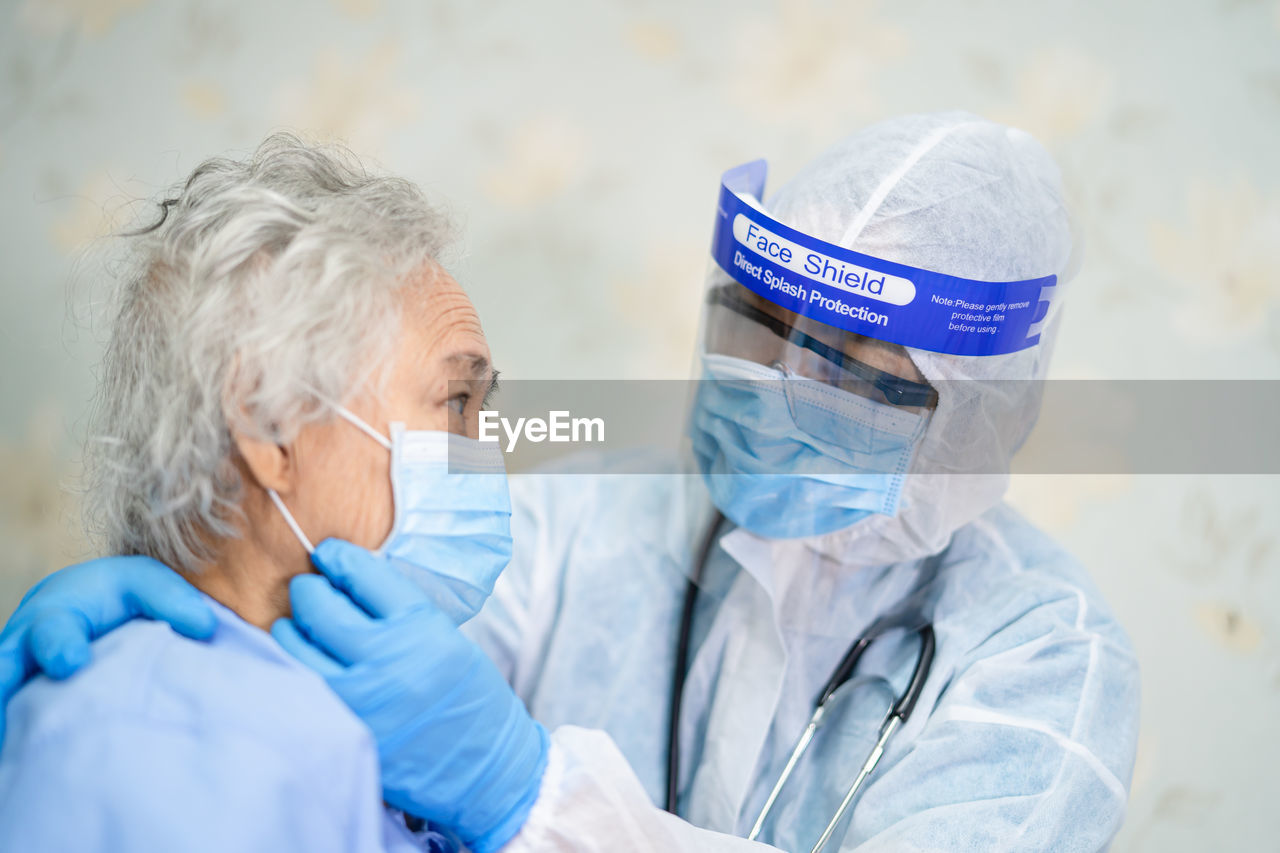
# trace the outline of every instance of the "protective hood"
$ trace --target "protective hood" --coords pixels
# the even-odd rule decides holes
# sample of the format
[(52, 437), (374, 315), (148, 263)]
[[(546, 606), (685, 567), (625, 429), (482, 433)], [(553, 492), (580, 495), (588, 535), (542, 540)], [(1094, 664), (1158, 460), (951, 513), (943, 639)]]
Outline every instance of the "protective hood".
[(938, 402), (914, 455), (896, 516), (874, 515), (834, 533), (802, 541), (804, 545), (846, 565), (883, 565), (933, 554), (945, 547), (954, 532), (998, 503), (1006, 490), (1010, 458), (1028, 435), (1040, 407), (1040, 380), (1045, 376), (1057, 327), (1062, 289), (1078, 266), (1059, 170), (1047, 152), (1031, 135), (962, 112), (892, 118), (855, 134), (820, 155), (764, 203), (769, 215), (795, 230), (863, 254), (948, 275), (994, 282), (1058, 275), (1057, 295), (1035, 346), (1002, 355), (960, 356), (907, 347), (910, 357), (938, 393)]

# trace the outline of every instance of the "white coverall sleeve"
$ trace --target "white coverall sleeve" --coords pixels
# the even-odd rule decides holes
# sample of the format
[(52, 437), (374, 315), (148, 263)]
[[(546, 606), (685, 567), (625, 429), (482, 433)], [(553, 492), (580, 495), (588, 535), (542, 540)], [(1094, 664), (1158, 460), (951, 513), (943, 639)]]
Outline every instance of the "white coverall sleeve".
[(601, 731), (563, 725), (552, 734), (552, 747), (540, 794), (521, 832), (503, 849), (502, 853), (532, 853), (536, 851), (578, 852), (609, 850), (614, 853), (665, 851), (705, 851), (709, 853), (764, 853), (777, 848), (733, 836), (702, 829), (653, 805), (636, 775), (609, 736)]

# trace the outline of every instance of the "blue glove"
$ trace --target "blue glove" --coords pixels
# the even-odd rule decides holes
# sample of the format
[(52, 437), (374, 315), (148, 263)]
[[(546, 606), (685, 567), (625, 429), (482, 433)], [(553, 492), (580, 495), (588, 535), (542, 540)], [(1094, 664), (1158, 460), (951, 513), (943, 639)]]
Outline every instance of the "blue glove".
[(394, 807), (449, 828), (477, 853), (497, 850), (518, 832), (536, 800), (547, 759), (549, 739), (493, 664), (415, 584), (384, 559), (345, 541), (328, 539), (318, 545), (311, 559), (324, 575), (300, 575), (291, 580), (292, 620), (278, 619), (271, 632), (284, 648), (319, 674), (372, 731), (379, 746), (384, 799)]
[(177, 632), (194, 639), (208, 639), (216, 628), (216, 616), (195, 588), (165, 565), (144, 556), (102, 558), (71, 566), (46, 577), (26, 594), (0, 635), (0, 744), (4, 733), (4, 709), (12, 695), (36, 672), (41, 671), (58, 680), (70, 676), (90, 660), (90, 641), (139, 616), (168, 622)]

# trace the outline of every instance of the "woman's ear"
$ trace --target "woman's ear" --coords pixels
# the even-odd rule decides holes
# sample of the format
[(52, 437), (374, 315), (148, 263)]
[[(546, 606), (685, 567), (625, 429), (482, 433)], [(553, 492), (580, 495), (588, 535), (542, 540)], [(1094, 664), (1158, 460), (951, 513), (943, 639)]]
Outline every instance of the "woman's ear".
[(296, 472), (295, 455), (290, 447), (248, 436), (241, 432), (232, 430), (232, 439), (249, 473), (257, 484), (264, 489), (273, 489), (281, 495), (291, 494)]
[(260, 438), (261, 430), (245, 429), (255, 421), (250, 417), (247, 402), (260, 386), (260, 382), (245, 370), (237, 353), (224, 381), (222, 392), (222, 405), (227, 427), (240, 458), (239, 465), (262, 489), (273, 489), (281, 495), (291, 494), (296, 473), (296, 455), (292, 447)]

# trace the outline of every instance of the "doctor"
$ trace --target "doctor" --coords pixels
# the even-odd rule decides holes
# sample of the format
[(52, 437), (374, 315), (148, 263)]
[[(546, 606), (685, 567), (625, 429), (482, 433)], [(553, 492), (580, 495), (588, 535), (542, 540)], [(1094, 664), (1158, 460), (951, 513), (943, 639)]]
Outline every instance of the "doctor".
[[(607, 459), (583, 462), (579, 471), (512, 478), (514, 556), (487, 605), (464, 629), (487, 659), (425, 605), (382, 616), (389, 569), (364, 551), (333, 540), (320, 545), (312, 560), (336, 588), (326, 599), (293, 602), (293, 618), (272, 630), (284, 647), (319, 671), (377, 736), (387, 797), (446, 827), (499, 819), (520, 827), (503, 850), (750, 850), (746, 836), (784, 850), (1105, 850), (1123, 817), (1137, 736), (1138, 671), (1130, 644), (1083, 570), (1055, 543), (1002, 503), (1010, 458), (1034, 423), (1051, 347), (1075, 256), (1057, 168), (1030, 135), (962, 113), (890, 119), (824, 152), (764, 205), (762, 163), (730, 171), (721, 189), (700, 349), (701, 385), (689, 428), (701, 477), (611, 475)], [(88, 661), (87, 640), (138, 614), (162, 618), (193, 637), (210, 630), (198, 604), (177, 576), (142, 558), (112, 558), (61, 571), (30, 593), (4, 633), (0, 683), (9, 693), (36, 667), (61, 678)], [(545, 771), (530, 773), (508, 754), (527, 748), (539, 723), (551, 731)], [(845, 680), (839, 666), (860, 637), (874, 640)], [(910, 714), (886, 716), (914, 684), (919, 690)], [(788, 766), (827, 691), (807, 752)], [(879, 743), (879, 759), (851, 793), (858, 774)], [(934, 644), (931, 665), (920, 669), (927, 635)]]

